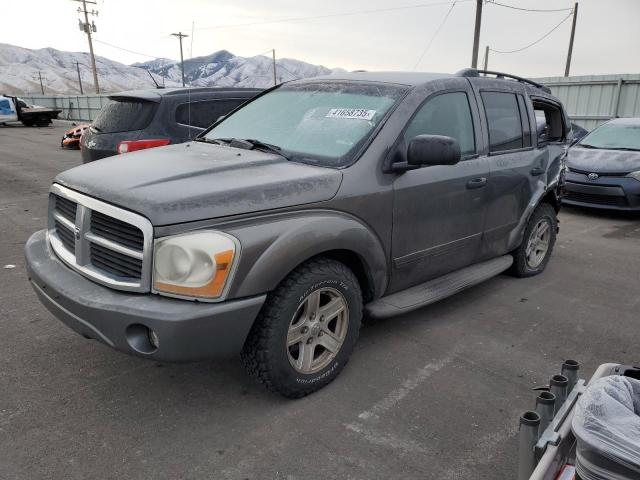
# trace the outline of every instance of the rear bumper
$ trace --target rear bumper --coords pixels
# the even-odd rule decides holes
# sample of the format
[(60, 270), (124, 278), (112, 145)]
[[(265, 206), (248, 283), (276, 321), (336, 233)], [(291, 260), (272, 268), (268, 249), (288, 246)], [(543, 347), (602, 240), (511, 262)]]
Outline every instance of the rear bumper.
[[(51, 313), (76, 332), (88, 338), (95, 339), (119, 351), (160, 361), (179, 362), (235, 355), (240, 351), (251, 327), (265, 299), (265, 295), (213, 304), (171, 299), (152, 294), (136, 294), (116, 291), (94, 283), (66, 267), (49, 248), (45, 231), (40, 231), (32, 235), (25, 247), (26, 263), (30, 281), (40, 300)], [(154, 348), (149, 341), (147, 329), (153, 329), (159, 340), (158, 348)]]
[(597, 208), (633, 211), (640, 211), (640, 181), (630, 177), (622, 177), (604, 176), (592, 181), (588, 180), (585, 175), (567, 171), (566, 178), (566, 196), (561, 200), (565, 204)]

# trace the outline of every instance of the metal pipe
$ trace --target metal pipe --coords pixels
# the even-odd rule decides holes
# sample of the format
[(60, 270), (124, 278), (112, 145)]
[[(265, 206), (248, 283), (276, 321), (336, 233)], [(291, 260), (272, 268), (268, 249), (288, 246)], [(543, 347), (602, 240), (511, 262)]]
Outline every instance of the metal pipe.
[(535, 452), (534, 448), (538, 439), (541, 417), (536, 411), (526, 411), (521, 416), (519, 425), (518, 480), (528, 480), (535, 468), (536, 464)]
[(556, 396), (556, 411), (559, 410), (564, 403), (567, 397), (568, 387), (568, 379), (563, 375), (553, 375), (550, 380), (550, 392)]
[[(558, 432), (560, 436), (561, 440), (560, 444), (556, 445), (549, 444), (545, 452), (538, 462), (534, 471), (528, 480), (546, 480), (548, 477), (548, 472), (552, 470), (552, 466), (557, 462), (558, 455), (565, 456), (560, 454), (564, 445), (572, 445), (575, 439), (571, 431), (571, 426), (575, 408), (572, 409), (567, 416), (562, 424), (558, 428)], [(600, 366), (596, 371), (589, 381), (589, 384), (604, 376), (609, 375), (611, 370), (619, 364), (608, 363)]]
[(561, 374), (568, 379), (568, 393), (572, 391), (576, 384), (578, 380), (578, 372), (580, 367), (580, 363), (575, 360), (566, 360), (563, 364), (561, 370)]
[(546, 391), (541, 391), (536, 400), (536, 411), (540, 416), (541, 420), (539, 430), (540, 434), (544, 432), (553, 419), (555, 414), (555, 407), (556, 397), (553, 393)]

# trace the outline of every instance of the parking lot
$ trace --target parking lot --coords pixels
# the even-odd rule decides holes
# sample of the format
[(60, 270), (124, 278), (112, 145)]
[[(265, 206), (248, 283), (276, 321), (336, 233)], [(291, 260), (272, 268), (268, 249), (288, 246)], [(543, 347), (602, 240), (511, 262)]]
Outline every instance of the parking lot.
[(79, 152), (60, 150), (59, 141), (66, 124), (45, 128), (0, 127), (0, 420), (0, 479), (114, 478), (345, 479), (425, 478), (430, 479), (512, 479), (517, 475), (517, 419), (521, 412), (534, 406), (533, 386), (544, 384), (567, 357), (581, 361), (583, 378), (603, 362), (637, 363), (640, 340), (637, 311), (640, 306), (640, 216), (569, 208), (561, 211), (559, 240), (547, 270), (536, 278), (518, 279), (503, 275), (432, 306), (401, 317), (365, 325), (351, 361), (342, 374), (325, 389), (295, 402), (267, 392), (246, 375), (238, 360), (169, 365), (123, 355), (93, 341), (85, 340), (60, 323), (38, 302), (24, 272), (23, 245), (31, 233), (46, 226), (47, 189), (56, 173), (80, 164)]

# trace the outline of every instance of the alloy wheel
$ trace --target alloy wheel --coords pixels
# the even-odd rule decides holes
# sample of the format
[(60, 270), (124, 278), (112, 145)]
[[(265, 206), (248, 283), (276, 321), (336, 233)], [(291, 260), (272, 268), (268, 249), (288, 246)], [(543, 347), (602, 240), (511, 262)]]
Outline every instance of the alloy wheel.
[(526, 261), (528, 266), (532, 269), (536, 269), (541, 265), (545, 258), (549, 249), (551, 234), (551, 224), (548, 218), (542, 218), (534, 227), (531, 232), (525, 252)]
[(326, 287), (315, 290), (301, 301), (289, 325), (286, 348), (289, 361), (292, 367), (297, 371), (304, 374), (311, 374), (321, 370), (331, 363), (340, 351), (346, 337), (348, 329), (349, 313), (347, 303), (342, 293), (335, 289)]

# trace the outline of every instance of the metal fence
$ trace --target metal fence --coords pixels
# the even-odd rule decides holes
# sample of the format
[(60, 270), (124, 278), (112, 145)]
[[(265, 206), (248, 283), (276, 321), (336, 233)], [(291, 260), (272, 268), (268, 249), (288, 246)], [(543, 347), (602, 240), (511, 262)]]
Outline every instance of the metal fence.
[(568, 112), (571, 119), (588, 130), (592, 129), (607, 120), (618, 117), (640, 117), (640, 74), (623, 74), (616, 75), (557, 77), (538, 78), (537, 81), (549, 87), (552, 91), (563, 103)]
[[(592, 129), (606, 120), (617, 117), (640, 117), (640, 74), (617, 75), (554, 77), (538, 78), (537, 81), (550, 87), (554, 95), (560, 98), (568, 112), (571, 119), (588, 130)], [(22, 97), (29, 103), (63, 109), (60, 118), (72, 120), (93, 121), (102, 107), (107, 101), (107, 95), (76, 95), (74, 96), (38, 96)]]
[(28, 96), (22, 97), (27, 103), (42, 106), (62, 109), (62, 113), (59, 116), (59, 118), (71, 120), (88, 121), (94, 120), (101, 109), (108, 102), (108, 95), (76, 95), (74, 96)]

